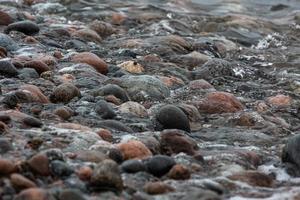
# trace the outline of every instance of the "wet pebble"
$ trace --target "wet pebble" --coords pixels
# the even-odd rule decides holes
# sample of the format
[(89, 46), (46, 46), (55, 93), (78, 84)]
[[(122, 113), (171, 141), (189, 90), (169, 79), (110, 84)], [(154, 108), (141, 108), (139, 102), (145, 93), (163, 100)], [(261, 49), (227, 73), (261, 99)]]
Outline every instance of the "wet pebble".
[(3, 11), (0, 10), (0, 25), (4, 25), (6, 26), (12, 23), (13, 23), (13, 19), (12, 18), (7, 12)]
[(5, 159), (0, 159), (0, 174), (5, 175), (9, 174), (15, 171), (16, 167), (14, 163), (12, 161)]
[(8, 152), (12, 150), (13, 150), (13, 146), (9, 140), (8, 138), (0, 138), (0, 153), (3, 154)]
[(61, 200), (86, 200), (86, 199), (81, 191), (76, 189), (64, 189), (64, 190), (60, 192), (58, 199)]
[(126, 102), (120, 105), (118, 109), (123, 113), (131, 113), (139, 117), (142, 117), (143, 118), (148, 116), (148, 113), (144, 106), (136, 102), (131, 101), (127, 101), (129, 102)]
[(58, 177), (65, 177), (71, 175), (74, 171), (66, 162), (58, 160), (55, 160), (50, 163), (50, 170), (52, 174)]
[(55, 198), (46, 191), (48, 190), (37, 188), (31, 188), (24, 190), (19, 193), (15, 198), (15, 200), (55, 200)]
[(253, 186), (264, 187), (272, 187), (274, 183), (274, 181), (272, 177), (263, 173), (255, 171), (246, 171), (240, 173), (234, 174), (228, 177), (228, 178), (232, 180), (236, 180), (241, 181)]
[(95, 31), (102, 37), (106, 37), (112, 34), (116, 31), (111, 24), (101, 21), (97, 20), (95, 20), (89, 24), (90, 29), (94, 30)]
[(9, 51), (14, 51), (18, 49), (19, 47), (19, 45), (9, 36), (5, 34), (1, 33), (0, 34), (0, 46), (4, 48)]
[(144, 187), (144, 191), (149, 194), (154, 195), (163, 194), (174, 191), (174, 190), (176, 190), (167, 184), (162, 182), (156, 181), (158, 182), (152, 182), (146, 183), (146, 185)]
[(27, 35), (34, 35), (38, 33), (39, 33), (40, 29), (38, 25), (34, 22), (26, 20), (27, 21), (20, 21), (9, 24), (4, 32), (8, 34), (9, 33), (12, 31), (18, 31), (23, 33)]
[(59, 107), (54, 110), (53, 113), (59, 116), (61, 119), (66, 120), (67, 120), (73, 116), (73, 112), (69, 107), (63, 106), (61, 107)]
[(156, 115), (156, 118), (158, 122), (162, 125), (162, 129), (178, 129), (183, 130), (189, 132), (191, 131), (189, 121), (185, 113), (179, 108), (173, 105), (165, 105), (159, 109)]
[(118, 149), (122, 152), (124, 160), (133, 159), (141, 159), (149, 157), (153, 154), (151, 152), (142, 142), (135, 140), (131, 140), (127, 142), (123, 142), (117, 145)]
[(160, 177), (164, 175), (169, 172), (170, 169), (176, 164), (173, 158), (168, 156), (162, 155), (156, 155), (144, 161), (148, 172), (154, 175), (155, 176)]
[(87, 29), (81, 29), (76, 31), (72, 33), (72, 37), (77, 38), (79, 38), (88, 42), (92, 42), (99, 43), (102, 41), (102, 38), (97, 34), (98, 33), (90, 29), (85, 28)]
[(37, 187), (37, 185), (33, 182), (27, 178), (20, 174), (15, 174), (17, 173), (13, 174), (10, 177), (11, 185), (12, 183), (13, 187), (17, 189), (17, 190), (21, 190), (31, 188)]
[(36, 127), (38, 128), (43, 126), (43, 125), (42, 121), (34, 117), (26, 117), (21, 121), (26, 125), (32, 127)]
[(300, 150), (300, 133), (289, 138), (284, 147), (282, 153), (282, 160), (283, 162), (292, 163), (296, 165), (298, 169), (299, 167), (300, 169), (300, 160), (298, 154), (299, 156)]
[(130, 160), (127, 160), (122, 163), (121, 168), (122, 171), (128, 173), (135, 173), (141, 171), (146, 171), (146, 167), (144, 163), (140, 160), (134, 159)]
[(40, 175), (44, 176), (48, 176), (50, 173), (49, 162), (50, 164), (48, 157), (44, 154), (42, 152), (31, 157), (27, 162), (29, 166), (32, 170), (34, 172)]
[(85, 63), (90, 65), (96, 69), (99, 73), (106, 75), (108, 71), (108, 67), (106, 63), (100, 58), (96, 55), (92, 53), (88, 52), (84, 52), (77, 54), (72, 57), (72, 61), (74, 62), (81, 63)]
[(112, 95), (119, 99), (123, 102), (125, 102), (129, 100), (127, 93), (124, 89), (117, 85), (113, 84), (108, 84), (102, 87), (98, 90), (95, 91), (95, 95), (98, 96), (105, 96)]
[(55, 103), (56, 102), (60, 102), (67, 103), (75, 97), (79, 97), (81, 95), (79, 90), (77, 87), (70, 83), (65, 83), (56, 87), (52, 93), (50, 97), (50, 100)]
[(38, 74), (40, 74), (47, 71), (50, 71), (50, 69), (44, 62), (37, 60), (33, 60), (28, 62), (27, 61), (24, 65), (24, 68), (32, 68), (36, 70)]
[(177, 180), (185, 180), (190, 178), (191, 174), (190, 170), (185, 166), (181, 164), (176, 164), (176, 166), (175, 164), (169, 172), (168, 175), (169, 178)]
[[(18, 75), (18, 71), (15, 67), (10, 61), (6, 60), (0, 60), (0, 74), (5, 76), (8, 77), (14, 77)], [(1, 46), (1, 42), (0, 44)]]

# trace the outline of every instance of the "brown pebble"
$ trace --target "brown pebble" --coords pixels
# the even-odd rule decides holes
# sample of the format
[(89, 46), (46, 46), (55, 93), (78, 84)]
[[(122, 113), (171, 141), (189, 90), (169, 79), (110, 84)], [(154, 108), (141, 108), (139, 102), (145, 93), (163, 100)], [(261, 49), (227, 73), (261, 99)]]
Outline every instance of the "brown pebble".
[(48, 176), (50, 173), (49, 164), (49, 160), (47, 156), (45, 154), (39, 153), (30, 158), (27, 162), (31, 169), (36, 173), (43, 176)]
[(37, 60), (33, 60), (28, 62), (27, 61), (24, 65), (24, 68), (32, 68), (36, 70), (38, 74), (40, 74), (46, 71), (50, 71), (50, 69), (44, 62)]
[(0, 46), (0, 58), (6, 58), (7, 56), (7, 52), (5, 48)]
[(91, 29), (98, 33), (101, 37), (106, 37), (116, 32), (117, 31), (113, 28), (111, 24), (101, 21), (97, 20), (95, 20), (89, 25), (90, 29)]
[(53, 56), (58, 59), (60, 59), (64, 57), (62, 53), (63, 52), (56, 50), (58, 51), (54, 51)]
[(10, 176), (10, 180), (14, 188), (19, 189), (17, 190), (21, 190), (29, 188), (37, 187), (36, 184), (27, 178), (20, 174), (17, 174), (15, 173)]
[(76, 86), (71, 83), (64, 83), (56, 87), (50, 96), (50, 98), (51, 102), (56, 103), (60, 102), (67, 103), (73, 99), (74, 97), (78, 97), (81, 95), (80, 91)]
[(232, 180), (236, 180), (240, 181), (245, 182), (252, 186), (265, 187), (272, 187), (274, 183), (274, 181), (272, 177), (263, 173), (255, 171), (247, 171), (243, 172), (231, 175), (228, 178)]
[(32, 96), (34, 101), (37, 102), (47, 104), (45, 103), (50, 103), (49, 99), (45, 96), (37, 86), (33, 85), (26, 84), (26, 85), (21, 86), (21, 89), (25, 90), (30, 92)]
[(76, 171), (77, 176), (82, 180), (85, 181), (91, 180), (90, 179), (92, 175), (93, 171), (90, 167), (86, 166), (81, 167), (79, 170)]
[(120, 13), (113, 13), (112, 18), (112, 23), (118, 25), (120, 25), (125, 21), (126, 17), (126, 16)]
[(144, 189), (145, 192), (152, 195), (163, 194), (174, 191), (175, 189), (168, 185), (162, 182), (158, 181), (156, 182), (149, 182), (145, 184)]
[(9, 132), (9, 128), (8, 127), (4, 122), (0, 121), (0, 132), (1, 136), (3, 134), (8, 134)]
[(30, 188), (25, 190), (24, 190), (17, 195), (14, 199), (15, 200), (54, 200), (54, 197), (47, 193), (48, 192), (44, 189), (36, 188)]
[(191, 174), (189, 169), (185, 166), (180, 164), (176, 164), (176, 166), (175, 164), (169, 172), (168, 175), (169, 178), (177, 180), (185, 180), (190, 178)]
[(12, 173), (16, 171), (16, 167), (14, 163), (12, 161), (5, 159), (0, 159), (0, 174), (6, 175)]
[(109, 130), (105, 129), (99, 129), (101, 130), (97, 131), (97, 133), (102, 139), (106, 141), (111, 142), (113, 141), (113, 137), (111, 132)]
[(1, 11), (0, 9), (0, 25), (2, 25), (6, 26), (12, 23), (13, 23), (13, 19), (12, 18), (9, 14), (4, 11)]
[(289, 96), (280, 94), (278, 95), (267, 98), (267, 103), (271, 104), (272, 106), (281, 107), (286, 107), (290, 106), (292, 102), (292, 98)]
[(131, 140), (127, 142), (120, 143), (117, 145), (118, 149), (122, 152), (124, 160), (133, 159), (141, 159), (146, 158), (152, 156), (152, 154), (150, 150), (141, 142), (136, 140)]
[(108, 95), (103, 98), (108, 102), (112, 103), (116, 105), (121, 105), (122, 103), (122, 101), (118, 98), (113, 95)]
[(66, 120), (67, 120), (73, 116), (73, 113), (71, 109), (65, 106), (61, 106), (63, 107), (60, 107), (54, 110), (54, 114), (58, 115), (61, 119)]
[(39, 42), (32, 36), (27, 36), (26, 38), (25, 36), (24, 42), (30, 44), (36, 44)]
[(72, 57), (72, 60), (73, 62), (84, 63), (88, 64), (95, 68), (99, 73), (106, 75), (108, 71), (108, 67), (106, 63), (100, 58), (96, 55), (92, 53), (88, 52), (81, 52), (83, 53), (79, 53)]
[(93, 30), (89, 29), (80, 29), (82, 30), (78, 30), (72, 33), (72, 34), (73, 37), (77, 37), (86, 41), (91, 42), (99, 43), (103, 40), (102, 39), (98, 34), (98, 33)]
[(206, 81), (202, 79), (198, 79), (200, 80), (195, 80), (190, 82), (189, 84), (189, 88), (193, 90), (210, 89), (214, 89), (214, 88), (211, 84)]

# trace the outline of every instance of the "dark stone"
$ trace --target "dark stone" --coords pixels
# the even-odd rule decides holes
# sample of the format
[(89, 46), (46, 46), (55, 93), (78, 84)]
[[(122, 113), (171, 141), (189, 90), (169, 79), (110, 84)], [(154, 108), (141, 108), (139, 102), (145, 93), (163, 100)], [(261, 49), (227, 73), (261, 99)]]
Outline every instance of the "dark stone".
[(124, 102), (129, 101), (128, 95), (127, 95), (126, 91), (119, 86), (114, 84), (109, 84), (104, 86), (95, 92), (97, 96), (102, 96), (113, 95), (118, 98)]
[(146, 170), (146, 166), (145, 165), (142, 161), (134, 159), (130, 160), (128, 160), (122, 163), (121, 168), (122, 171), (128, 173), (135, 173), (140, 171), (144, 171)]
[(176, 163), (173, 158), (168, 156), (162, 155), (156, 155), (144, 161), (148, 172), (154, 175), (155, 176), (160, 177), (164, 175), (169, 172), (169, 171)]
[(162, 125), (163, 129), (178, 129), (190, 132), (190, 126), (188, 118), (184, 112), (179, 108), (175, 106), (171, 105), (166, 105), (159, 109), (158, 113), (156, 114), (156, 118), (158, 122)]
[(58, 177), (66, 177), (71, 175), (74, 171), (66, 162), (58, 160), (55, 160), (50, 163), (50, 169), (52, 174)]
[(5, 33), (8, 34), (12, 31), (16, 31), (21, 32), (27, 35), (33, 35), (37, 34), (40, 30), (38, 25), (35, 23), (31, 21), (25, 20), (26, 21), (21, 21), (13, 23), (7, 26), (6, 30), (5, 28)]
[(42, 121), (36, 118), (32, 117), (27, 117), (23, 119), (23, 123), (27, 125), (32, 127), (36, 127), (38, 128), (43, 126), (43, 125)]
[(300, 134), (297, 134), (297, 135), (290, 137), (287, 142), (284, 148), (283, 147), (282, 157), (282, 161), (285, 162), (291, 163), (295, 164), (298, 168), (299, 170), (300, 168), (300, 156), (299, 158), (300, 152)]
[(14, 51), (18, 49), (19, 47), (15, 41), (10, 37), (9, 36), (2, 33), (0, 33), (0, 46), (5, 48), (8, 51)]
[(10, 141), (6, 138), (0, 138), (0, 153), (3, 154), (8, 152), (14, 149), (13, 148), (11, 141)]
[(10, 61), (6, 60), (0, 60), (0, 74), (5, 76), (6, 77), (14, 77), (18, 75), (18, 71), (15, 67)]
[(74, 189), (64, 189), (59, 195), (59, 200), (86, 200), (86, 199), (80, 190)]
[(116, 115), (116, 114), (111, 105), (105, 101), (103, 100), (97, 102), (95, 108), (95, 112), (101, 116), (101, 118), (106, 119), (111, 119), (115, 117)]

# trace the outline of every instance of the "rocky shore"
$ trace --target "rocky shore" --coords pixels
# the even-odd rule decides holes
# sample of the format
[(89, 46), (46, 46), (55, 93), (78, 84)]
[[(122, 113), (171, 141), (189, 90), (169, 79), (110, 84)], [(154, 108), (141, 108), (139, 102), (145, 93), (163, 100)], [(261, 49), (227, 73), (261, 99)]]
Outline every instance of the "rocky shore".
[(300, 9), (300, 2), (296, 0), (285, 1), (201, 0), (108, 1), (104, 0), (0, 0), (0, 173), (0, 200), (87, 200), (110, 199), (157, 200), (211, 200), (228, 199), (232, 200), (255, 199), (279, 200), (300, 198)]

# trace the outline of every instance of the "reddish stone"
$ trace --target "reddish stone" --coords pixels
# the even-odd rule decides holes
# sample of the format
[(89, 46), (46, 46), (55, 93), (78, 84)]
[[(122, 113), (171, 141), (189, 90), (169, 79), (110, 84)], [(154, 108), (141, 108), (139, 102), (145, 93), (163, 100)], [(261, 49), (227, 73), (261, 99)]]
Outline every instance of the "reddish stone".
[(66, 120), (70, 118), (71, 116), (72, 118), (73, 113), (71, 109), (67, 107), (63, 106), (64, 107), (60, 107), (54, 110), (54, 114), (58, 115), (61, 119)]
[(91, 42), (99, 43), (103, 40), (102, 39), (98, 34), (98, 33), (93, 30), (89, 29), (80, 29), (82, 30), (78, 30), (72, 33), (72, 34), (73, 37), (77, 37), (86, 41)]
[(152, 154), (150, 150), (141, 142), (136, 140), (130, 140), (130, 141), (122, 143), (120, 143), (117, 145), (118, 149), (122, 152), (124, 160), (133, 159), (141, 159), (146, 158), (152, 156)]
[(190, 171), (186, 166), (179, 164), (175, 164), (177, 165), (174, 165), (170, 171), (169, 170), (168, 177), (170, 177), (172, 179), (178, 180), (182, 180), (189, 179), (191, 175)]
[(0, 10), (0, 25), (4, 25), (6, 26), (14, 22), (13, 21), (13, 20), (11, 16), (5, 12)]
[(111, 24), (101, 21), (97, 20), (95, 20), (89, 25), (90, 29), (91, 29), (98, 33), (101, 37), (106, 37), (116, 32), (117, 31), (113, 28)]
[(25, 36), (24, 42), (30, 44), (36, 44), (39, 42), (32, 36), (27, 36), (26, 38)]
[(106, 141), (111, 142), (113, 141), (113, 137), (111, 132), (109, 130), (105, 129), (99, 129), (101, 130), (97, 131), (97, 133), (102, 139)]
[(198, 108), (200, 112), (209, 113), (209, 114), (222, 113), (232, 113), (243, 110), (245, 108), (244, 107), (238, 99), (233, 95), (229, 93), (225, 92), (213, 92), (208, 94), (206, 98), (200, 102), (196, 103), (196, 105)]
[(193, 90), (209, 89), (214, 89), (214, 88), (211, 84), (206, 81), (202, 79), (198, 79), (200, 80), (195, 80), (190, 82), (189, 84), (189, 88)]
[(114, 13), (112, 16), (112, 23), (118, 25), (120, 25), (125, 21), (126, 17), (125, 15), (118, 13)]
[(39, 153), (30, 158), (27, 162), (31, 169), (36, 173), (43, 176), (48, 176), (50, 173), (49, 164), (49, 160), (47, 156), (45, 154)]
[(255, 171), (246, 171), (244, 172), (243, 172), (231, 175), (228, 178), (232, 180), (236, 180), (244, 182), (252, 186), (265, 187), (272, 187), (274, 183), (274, 181), (272, 177), (263, 173)]
[(40, 74), (46, 71), (50, 71), (50, 69), (44, 62), (37, 60), (31, 60), (33, 61), (26, 62), (24, 66), (26, 68), (32, 68), (34, 69)]
[(105, 100), (108, 102), (112, 103), (116, 105), (121, 105), (122, 103), (122, 101), (118, 98), (113, 95), (107, 95), (106, 97), (105, 95)]
[(36, 184), (27, 178), (21, 175), (22, 174), (15, 174), (17, 173), (10, 175), (10, 180), (14, 188), (19, 189), (17, 190), (21, 190), (29, 188), (37, 187)]
[(149, 182), (145, 184), (144, 189), (145, 192), (152, 195), (162, 194), (174, 191), (175, 189), (172, 187), (162, 182), (158, 181), (156, 182)]
[(184, 85), (184, 84), (183, 80), (180, 79), (173, 76), (168, 77), (164, 76), (159, 76), (159, 78), (167, 87), (171, 88), (175, 86), (179, 87)]
[(84, 63), (88, 64), (95, 68), (98, 72), (105, 75), (108, 71), (108, 67), (106, 63), (100, 58), (96, 55), (92, 53), (88, 52), (84, 52), (77, 54), (71, 58), (73, 62)]
[(30, 188), (25, 190), (24, 190), (17, 195), (14, 199), (15, 200), (54, 200), (54, 197), (47, 193), (48, 192), (44, 189), (36, 188)]
[(292, 98), (289, 96), (284, 95), (280, 94), (278, 95), (267, 98), (267, 102), (273, 106), (280, 107), (286, 107), (290, 106), (292, 102)]
[(62, 102), (66, 103), (72, 100), (73, 98), (78, 97), (81, 95), (80, 90), (74, 85), (70, 83), (63, 83), (55, 88), (50, 97), (50, 99), (53, 103)]
[(90, 167), (86, 166), (81, 167), (79, 170), (76, 171), (77, 176), (82, 180), (85, 181), (91, 180), (90, 179), (92, 175), (93, 171)]
[(161, 147), (161, 151), (165, 154), (169, 155), (176, 154), (183, 152), (190, 155), (194, 155), (195, 152), (198, 148), (197, 143), (192, 139), (185, 135), (184, 132), (176, 129), (171, 129), (169, 130), (164, 130), (161, 134), (160, 139)]
[(22, 86), (21, 89), (25, 90), (30, 92), (32, 96), (34, 101), (36, 102), (43, 103), (50, 103), (49, 99), (45, 96), (37, 86), (27, 84), (27, 85)]
[(4, 175), (12, 173), (15, 171), (16, 171), (16, 167), (15, 165), (12, 161), (4, 159), (0, 159), (0, 174), (4, 174)]
[(58, 51), (54, 51), (53, 56), (58, 59), (60, 59), (64, 57), (62, 53), (63, 52), (56, 50)]

